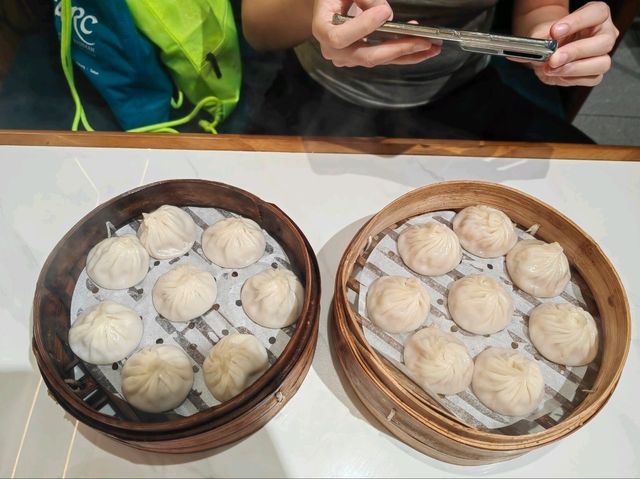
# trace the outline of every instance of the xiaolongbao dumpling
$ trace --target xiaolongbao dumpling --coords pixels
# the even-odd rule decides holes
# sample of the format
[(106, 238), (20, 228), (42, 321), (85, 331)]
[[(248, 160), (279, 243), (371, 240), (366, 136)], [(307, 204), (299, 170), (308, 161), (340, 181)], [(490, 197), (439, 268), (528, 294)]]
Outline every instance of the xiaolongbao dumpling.
[(253, 335), (247, 334), (234, 334), (223, 338), (211, 348), (203, 364), (203, 371), (205, 383), (215, 398), (221, 401), (226, 401), (239, 394), (256, 380), (269, 366), (267, 351)]
[(485, 350), (476, 357), (472, 382), (473, 392), (484, 405), (495, 412), (508, 416), (526, 416), (536, 410), (543, 399), (545, 386), (542, 374), (539, 367), (535, 362), (512, 350), (493, 347)]
[(428, 327), (422, 329), (411, 336), (404, 347), (404, 363), (413, 374), (413, 378), (425, 391), (440, 394), (456, 394), (467, 388), (471, 382), (474, 364), (463, 342), (450, 333), (442, 331), (436, 327)]
[(404, 263), (412, 270), (422, 275), (435, 276), (443, 275), (452, 270), (461, 262), (462, 252), (458, 238), (451, 229), (440, 223), (431, 222), (425, 224), (413, 225), (404, 230), (398, 237), (398, 252)]
[(598, 350), (598, 331), (594, 319), (588, 312), (581, 308), (568, 303), (559, 304), (549, 303), (544, 303), (534, 308), (530, 314), (529, 325), (529, 331), (532, 343), (543, 356), (553, 362), (569, 366), (583, 366), (594, 360)]
[(195, 222), (187, 212), (175, 206), (163, 205), (151, 213), (142, 213), (143, 220), (137, 232), (138, 238), (151, 256), (158, 259), (170, 259), (178, 257), (190, 250), (196, 240), (197, 230)]
[(122, 391), (125, 398), (130, 404), (142, 411), (153, 413), (164, 412), (175, 408), (183, 403), (190, 391), (193, 384), (194, 374), (190, 360), (182, 350), (174, 346), (168, 345), (151, 345), (137, 352), (129, 358), (122, 369)]
[(265, 252), (266, 241), (263, 231), (257, 223), (249, 219), (243, 218), (227, 218), (210, 226), (203, 232), (202, 245), (205, 256), (214, 263), (224, 268), (243, 268), (257, 262)]
[(210, 309), (214, 304), (217, 294), (217, 286), (214, 278), (211, 273), (200, 269), (190, 264), (186, 264), (177, 267), (160, 276), (153, 288), (152, 295), (153, 304), (157, 311), (164, 317), (172, 321), (187, 321), (199, 317)]
[(517, 243), (507, 255), (506, 264), (509, 275), (515, 284), (524, 291), (536, 297), (552, 297), (557, 296), (564, 290), (570, 279), (570, 270), (568, 261), (559, 242), (549, 243), (538, 240), (524, 240)]
[(389, 333), (402, 333), (415, 330), (423, 324), (427, 317), (430, 309), (431, 299), (427, 290), (417, 279), (397, 276), (384, 276), (374, 281), (369, 288), (366, 299), (366, 303), (369, 319), (377, 326)]
[(486, 205), (478, 205), (465, 208), (455, 215), (453, 222), (453, 230), (458, 237), (462, 247), (474, 255), (484, 258), (494, 258), (505, 255), (517, 242), (517, 236), (515, 230), (515, 226), (504, 212)]
[(69, 345), (72, 350), (79, 358), (88, 363), (101, 365), (114, 363), (123, 359), (133, 352), (138, 345), (143, 335), (143, 323), (140, 317), (134, 310), (109, 300), (105, 300), (83, 311), (72, 325), (69, 331)]
[(269, 269), (255, 275), (248, 279), (244, 284), (241, 291), (241, 300), (243, 308), (249, 318), (261, 326), (275, 329), (289, 326), (297, 320), (302, 310), (304, 299), (304, 291), (302, 285), (294, 273), (283, 269)]
[(477, 274), (464, 277), (455, 281), (449, 288), (448, 297), (448, 309), (454, 322), (467, 331), (477, 334), (492, 334), (505, 328), (513, 316), (514, 308), (512, 297), (496, 280), (488, 276)]
[(143, 280), (149, 270), (149, 255), (136, 236), (132, 235), (126, 235), (118, 237), (114, 236), (101, 241), (90, 250), (87, 257), (86, 269), (88, 275), (98, 286), (108, 289), (124, 289), (134, 286)]

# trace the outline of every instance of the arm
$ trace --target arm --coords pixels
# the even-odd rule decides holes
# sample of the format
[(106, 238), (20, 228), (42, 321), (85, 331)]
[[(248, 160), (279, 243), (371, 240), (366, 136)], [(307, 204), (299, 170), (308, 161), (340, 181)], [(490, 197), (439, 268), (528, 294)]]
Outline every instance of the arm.
[(558, 41), (558, 48), (545, 64), (530, 64), (541, 81), (550, 85), (569, 86), (595, 86), (601, 82), (604, 74), (608, 71), (611, 65), (610, 53), (619, 34), (612, 22), (609, 7), (602, 1), (592, 1), (572, 13), (568, 14), (568, 0), (517, 0), (514, 11), (513, 26), (514, 33), (518, 35), (541, 38), (552, 38)]
[(286, 49), (297, 45), (310, 37), (313, 11), (314, 0), (242, 0), (242, 24), (245, 37), (250, 45), (257, 50)]
[[(341, 67), (361, 66), (372, 67), (384, 64), (408, 64), (421, 62), (440, 53), (440, 46), (433, 44), (427, 39), (411, 37), (388, 40), (379, 45), (369, 45), (363, 40), (385, 21), (392, 17), (392, 9), (386, 0), (242, 0), (242, 19), (245, 37), (252, 46), (259, 50), (290, 48), (313, 36), (319, 41), (324, 58)], [(354, 3), (359, 8), (358, 13), (354, 19), (342, 25), (332, 25), (332, 18), (335, 13), (346, 13)]]

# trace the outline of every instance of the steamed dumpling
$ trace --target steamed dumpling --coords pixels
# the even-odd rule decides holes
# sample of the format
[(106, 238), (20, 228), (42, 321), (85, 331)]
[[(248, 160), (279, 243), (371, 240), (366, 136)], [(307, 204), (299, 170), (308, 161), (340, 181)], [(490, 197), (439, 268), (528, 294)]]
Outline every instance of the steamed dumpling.
[(472, 382), (473, 391), (480, 401), (488, 408), (500, 414), (508, 416), (526, 416), (536, 410), (543, 399), (545, 386), (542, 374), (538, 365), (521, 354), (509, 349), (492, 347), (485, 350), (476, 357)]
[(85, 362), (102, 365), (114, 363), (123, 359), (136, 349), (143, 335), (143, 323), (139, 315), (133, 310), (127, 307), (109, 300), (105, 300), (83, 311), (72, 325), (69, 331), (69, 345), (74, 353)]
[(549, 243), (538, 240), (524, 240), (517, 243), (507, 255), (506, 264), (509, 275), (515, 284), (522, 290), (536, 297), (552, 297), (557, 296), (564, 290), (570, 279), (570, 270), (568, 261), (559, 242)]
[(466, 389), (471, 382), (474, 364), (463, 342), (450, 333), (442, 331), (436, 327), (427, 327), (413, 334), (406, 343), (404, 349), (404, 363), (413, 374), (413, 378), (424, 390), (439, 394), (456, 394)]
[(484, 258), (494, 258), (505, 255), (517, 242), (517, 237), (514, 225), (505, 213), (492, 207), (484, 205), (478, 205), (465, 208), (457, 213), (453, 221), (453, 230), (458, 237), (462, 247), (474, 255)]
[(505, 328), (513, 316), (514, 308), (512, 297), (496, 280), (488, 276), (477, 274), (464, 277), (455, 281), (449, 288), (448, 297), (448, 309), (454, 322), (467, 331), (477, 334), (493, 334)]
[(276, 329), (289, 326), (297, 320), (302, 310), (304, 299), (304, 291), (302, 285), (294, 273), (283, 269), (269, 269), (255, 275), (248, 279), (244, 284), (241, 291), (241, 300), (243, 308), (249, 318), (261, 326)]
[(108, 289), (124, 289), (134, 286), (143, 280), (149, 270), (149, 255), (136, 236), (132, 235), (125, 235), (106, 238), (93, 247), (88, 253), (86, 266), (87, 274), (98, 286)]
[(535, 347), (544, 357), (553, 362), (569, 366), (583, 366), (594, 360), (598, 350), (598, 333), (595, 321), (591, 315), (583, 309), (568, 303), (559, 304), (549, 303), (544, 303), (534, 308), (530, 314), (529, 325), (529, 331), (532, 343)]
[(172, 321), (188, 321), (204, 314), (213, 306), (217, 295), (217, 286), (214, 278), (211, 273), (200, 269), (190, 264), (186, 264), (177, 267), (160, 276), (153, 288), (152, 295), (153, 304), (160, 315)]
[(402, 333), (412, 331), (421, 326), (427, 318), (430, 309), (431, 299), (427, 290), (417, 279), (397, 276), (386, 276), (376, 279), (369, 288), (366, 299), (366, 303), (369, 319), (378, 327), (389, 333)]
[(193, 384), (194, 374), (190, 360), (182, 350), (174, 346), (168, 345), (151, 345), (137, 352), (129, 358), (122, 369), (122, 391), (125, 398), (130, 404), (142, 411), (156, 413), (167, 411), (175, 408), (183, 403), (190, 391)]
[(452, 230), (443, 224), (433, 222), (424, 224), (413, 225), (404, 230), (398, 237), (398, 252), (404, 263), (412, 270), (422, 275), (437, 276), (445, 274), (452, 270), (461, 262), (462, 252), (458, 238)]
[(223, 402), (235, 397), (254, 382), (269, 366), (267, 352), (264, 346), (251, 334), (237, 334), (223, 337), (217, 344), (212, 347), (204, 361), (203, 368), (205, 383), (215, 398)]
[(191, 249), (196, 239), (197, 231), (195, 222), (187, 212), (175, 206), (163, 205), (151, 213), (142, 213), (143, 220), (137, 232), (138, 238), (151, 256), (158, 259), (171, 259), (181, 256)]
[(266, 241), (263, 231), (257, 223), (249, 219), (243, 218), (227, 218), (208, 227), (204, 232), (202, 238), (202, 245), (205, 256), (214, 263), (224, 268), (243, 268), (257, 262), (265, 252)]

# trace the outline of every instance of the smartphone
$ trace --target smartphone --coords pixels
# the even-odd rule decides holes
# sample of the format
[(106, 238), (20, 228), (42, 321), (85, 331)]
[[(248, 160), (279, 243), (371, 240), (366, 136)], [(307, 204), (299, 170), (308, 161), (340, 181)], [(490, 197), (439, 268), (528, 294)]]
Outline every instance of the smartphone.
[[(545, 62), (555, 51), (558, 43), (554, 40), (540, 39), (458, 30), (448, 28), (434, 27), (406, 23), (386, 22), (375, 31), (390, 34), (393, 39), (400, 35), (408, 35), (453, 42), (457, 43), (462, 50), (484, 54), (516, 58), (530, 61)], [(354, 17), (345, 15), (335, 14), (333, 18), (333, 24), (338, 25), (346, 22)], [(384, 39), (378, 35), (377, 40)]]

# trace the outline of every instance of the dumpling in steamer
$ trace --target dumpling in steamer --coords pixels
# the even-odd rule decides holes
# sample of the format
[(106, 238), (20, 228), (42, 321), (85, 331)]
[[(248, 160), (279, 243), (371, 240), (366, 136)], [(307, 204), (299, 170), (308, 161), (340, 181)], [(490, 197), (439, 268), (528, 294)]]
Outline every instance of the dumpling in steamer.
[(188, 321), (204, 314), (213, 306), (217, 295), (217, 286), (214, 278), (211, 273), (200, 269), (190, 264), (178, 266), (159, 277), (153, 288), (152, 295), (153, 305), (162, 316), (172, 321)]
[(405, 264), (414, 271), (422, 275), (437, 276), (445, 274), (452, 270), (461, 262), (462, 252), (458, 238), (450, 228), (440, 223), (431, 222), (425, 224), (413, 225), (404, 230), (399, 236), (397, 242), (399, 254)]
[(69, 334), (69, 345), (74, 353), (85, 362), (102, 365), (114, 363), (123, 359), (136, 349), (143, 335), (143, 323), (141, 318), (134, 310), (112, 301), (106, 300), (83, 311), (70, 327)]
[(470, 385), (473, 373), (473, 362), (464, 343), (450, 333), (442, 331), (436, 327), (428, 327), (422, 329), (411, 336), (403, 348), (404, 363), (413, 375), (413, 379), (426, 391), (441, 394), (456, 394), (464, 390)]
[(507, 416), (527, 416), (538, 408), (543, 398), (545, 386), (543, 377), (538, 365), (521, 354), (509, 349), (492, 347), (485, 350), (476, 357), (472, 382), (473, 391), (480, 401), (491, 410)]
[(171, 259), (181, 256), (191, 249), (196, 239), (197, 229), (195, 222), (187, 212), (175, 206), (164, 205), (150, 213), (142, 213), (143, 220), (137, 232), (138, 238), (151, 256), (157, 259)]
[(266, 245), (265, 236), (260, 226), (252, 220), (244, 218), (227, 218), (208, 227), (204, 232), (202, 238), (202, 245), (205, 256), (214, 263), (224, 268), (243, 268), (257, 262), (264, 253)]
[(517, 237), (514, 225), (505, 213), (492, 207), (484, 205), (478, 205), (465, 208), (455, 215), (453, 222), (453, 230), (458, 237), (462, 247), (474, 255), (484, 258), (496, 258), (504, 255), (517, 243)]
[(283, 269), (269, 269), (255, 275), (248, 279), (244, 284), (241, 291), (241, 300), (243, 308), (249, 318), (258, 324), (267, 328), (277, 329), (289, 326), (297, 320), (302, 310), (304, 299), (304, 291), (302, 285), (294, 273)]
[(99, 286), (106, 289), (126, 289), (140, 283), (145, 277), (149, 268), (149, 255), (136, 236), (131, 235), (109, 237), (101, 241), (90, 250), (87, 257), (86, 270), (89, 277)]
[(533, 345), (544, 357), (553, 362), (568, 366), (583, 366), (593, 361), (598, 351), (598, 332), (596, 324), (591, 314), (581, 308), (568, 303), (559, 304), (551, 303), (544, 303), (531, 310), (529, 322), (529, 332)]
[(506, 258), (506, 264), (508, 272), (515, 285), (525, 292), (537, 297), (554, 297), (560, 295), (570, 280), (570, 269), (568, 260), (559, 243), (547, 243), (543, 241), (533, 239), (520, 241), (511, 249)]
[(175, 346), (167, 345), (151, 345), (137, 352), (129, 358), (122, 369), (122, 391), (126, 400), (135, 407), (142, 411), (156, 413), (167, 411), (175, 408), (183, 403), (190, 391), (193, 384), (194, 375), (191, 362), (184, 352)]
[(494, 279), (488, 276), (477, 274), (464, 277), (457, 280), (450, 286), (447, 299), (448, 307), (451, 317), (461, 328), (476, 334), (492, 334), (504, 329), (511, 320), (514, 312), (514, 307), (511, 295)]
[(374, 281), (368, 289), (366, 300), (366, 305), (369, 319), (377, 326), (389, 333), (401, 333), (413, 331), (422, 325), (427, 318), (430, 308), (431, 300), (428, 290), (415, 278), (395, 276), (384, 276)]
[(239, 394), (256, 380), (269, 366), (266, 348), (251, 334), (234, 334), (223, 338), (211, 348), (203, 364), (203, 371), (205, 383), (215, 398), (221, 401), (226, 401)]

